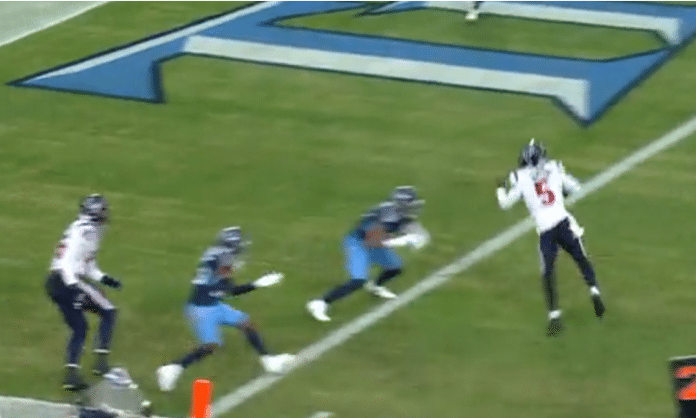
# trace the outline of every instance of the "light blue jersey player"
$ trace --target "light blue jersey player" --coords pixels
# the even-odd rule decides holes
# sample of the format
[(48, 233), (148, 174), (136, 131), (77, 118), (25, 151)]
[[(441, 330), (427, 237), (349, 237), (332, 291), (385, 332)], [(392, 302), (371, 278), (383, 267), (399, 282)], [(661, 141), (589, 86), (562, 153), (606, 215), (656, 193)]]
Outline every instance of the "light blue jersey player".
[(195, 349), (178, 360), (160, 367), (157, 371), (158, 384), (162, 391), (171, 391), (185, 368), (211, 354), (223, 344), (221, 336), (221, 326), (235, 327), (244, 333), (250, 345), (258, 352), (262, 366), (267, 372), (278, 373), (284, 371), (294, 356), (287, 354), (271, 355), (264, 345), (255, 325), (246, 313), (236, 310), (220, 300), (227, 297), (240, 295), (261, 287), (267, 287), (279, 283), (284, 276), (280, 273), (269, 273), (250, 283), (236, 285), (230, 277), (232, 273), (240, 269), (243, 264), (242, 258), (249, 243), (243, 236), (240, 227), (230, 227), (224, 229), (219, 233), (215, 244), (205, 250), (199, 262), (193, 284), (191, 295), (185, 307), (185, 315), (200, 345)]
[[(411, 186), (399, 186), (393, 192), (390, 199), (373, 208), (363, 215), (357, 224), (343, 239), (346, 269), (350, 279), (326, 293), (321, 299), (316, 299), (307, 303), (306, 308), (315, 319), (325, 322), (331, 320), (327, 313), (329, 304), (344, 297), (362, 287), (379, 297), (387, 299), (396, 298), (395, 294), (385, 287), (385, 283), (402, 273), (402, 260), (392, 248), (409, 245), (417, 251), (429, 243), (429, 235), (416, 219), (424, 201), (418, 198), (415, 189)], [(369, 280), (370, 270), (375, 265), (381, 267), (382, 271), (373, 283)]]

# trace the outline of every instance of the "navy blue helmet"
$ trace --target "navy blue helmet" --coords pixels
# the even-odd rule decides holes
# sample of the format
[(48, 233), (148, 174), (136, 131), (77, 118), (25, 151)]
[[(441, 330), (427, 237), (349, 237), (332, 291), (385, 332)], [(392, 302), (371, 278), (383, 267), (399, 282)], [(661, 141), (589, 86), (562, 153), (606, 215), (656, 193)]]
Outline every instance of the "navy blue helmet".
[(423, 199), (419, 199), (416, 191), (413, 186), (397, 186), (391, 194), (391, 201), (395, 203), (397, 209), (402, 216), (417, 216), (425, 202)]
[(101, 194), (92, 194), (82, 199), (80, 206), (80, 214), (88, 217), (93, 222), (100, 222), (102, 223), (108, 221), (109, 217), (109, 206), (107, 201)]
[(542, 143), (536, 143), (535, 139), (532, 139), (529, 144), (524, 147), (520, 153), (519, 162), (520, 167), (532, 166), (536, 166), (542, 161), (546, 158), (546, 150)]
[(250, 243), (243, 235), (240, 227), (235, 226), (222, 229), (218, 234), (217, 239), (217, 244), (230, 249), (235, 256), (241, 254)]

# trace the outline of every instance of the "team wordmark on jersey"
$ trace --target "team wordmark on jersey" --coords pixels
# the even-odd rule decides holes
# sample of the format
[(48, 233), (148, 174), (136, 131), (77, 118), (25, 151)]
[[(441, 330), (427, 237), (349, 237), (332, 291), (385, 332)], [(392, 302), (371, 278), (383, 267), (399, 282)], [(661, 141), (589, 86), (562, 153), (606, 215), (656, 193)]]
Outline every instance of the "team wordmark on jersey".
[(281, 2), (256, 4), (193, 24), (12, 82), (12, 85), (51, 89), (160, 103), (164, 102), (159, 64), (185, 54), (225, 58), (235, 60), (462, 87), (511, 92), (551, 97), (575, 119), (582, 124), (590, 124), (690, 40), (696, 31), (696, 7), (647, 3), (595, 2), (483, 2), (482, 13), (653, 31), (664, 39), (664, 47), (633, 55), (600, 60), (521, 53), (402, 39), (296, 27), (287, 24), (287, 19), (355, 9), (357, 19), (375, 14), (400, 13), (426, 8), (436, 8), (461, 12), (462, 2), (396, 2), (378, 6), (364, 2)]

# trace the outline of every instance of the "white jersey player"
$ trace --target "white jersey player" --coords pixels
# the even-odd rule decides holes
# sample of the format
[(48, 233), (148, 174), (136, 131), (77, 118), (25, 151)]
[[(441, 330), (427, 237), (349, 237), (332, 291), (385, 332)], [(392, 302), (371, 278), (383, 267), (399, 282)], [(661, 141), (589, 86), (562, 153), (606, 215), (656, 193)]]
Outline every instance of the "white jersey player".
[(596, 316), (601, 319), (604, 314), (605, 307), (602, 301), (592, 265), (589, 260), (583, 246), (582, 237), (584, 231), (564, 206), (565, 195), (578, 192), (581, 187), (577, 179), (566, 173), (564, 167), (559, 161), (547, 160), (545, 148), (533, 140), (523, 149), (520, 158), (520, 167), (509, 174), (509, 190), (505, 181), (500, 181), (496, 190), (499, 206), (506, 211), (522, 198), (535, 221), (540, 239), (539, 248), (542, 264), (542, 280), (549, 314), (548, 335), (552, 336), (557, 334), (562, 330), (561, 312), (557, 305), (557, 295), (554, 274), (554, 265), (559, 246), (572, 256), (581, 271), (586, 284), (590, 287), (590, 292)]
[(94, 351), (97, 355), (93, 371), (97, 375), (102, 375), (110, 371), (107, 360), (116, 313), (116, 308), (104, 295), (101, 290), (84, 280), (88, 279), (115, 288), (120, 288), (121, 284), (118, 280), (107, 275), (98, 268), (95, 258), (108, 217), (108, 202), (100, 195), (94, 194), (82, 199), (78, 218), (67, 228), (57, 246), (51, 262), (46, 284), (47, 293), (60, 310), (64, 320), (72, 331), (66, 352), (66, 364), (67, 370), (63, 383), (64, 389), (73, 391), (83, 389), (87, 386), (78, 372), (79, 362), (85, 342), (87, 327), (84, 311), (96, 313), (101, 317), (99, 332), (95, 335)]

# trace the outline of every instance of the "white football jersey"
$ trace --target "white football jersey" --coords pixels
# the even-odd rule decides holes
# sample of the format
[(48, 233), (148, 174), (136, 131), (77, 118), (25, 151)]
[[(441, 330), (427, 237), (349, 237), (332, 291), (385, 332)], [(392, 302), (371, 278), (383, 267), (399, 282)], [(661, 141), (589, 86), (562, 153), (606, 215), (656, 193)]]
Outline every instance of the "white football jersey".
[(56, 248), (51, 264), (50, 269), (62, 272), (62, 277), (66, 285), (76, 284), (83, 276), (98, 282), (104, 274), (98, 267), (95, 258), (99, 248), (104, 226), (90, 221), (87, 217), (81, 216), (66, 229)]
[(509, 192), (502, 187), (497, 189), (498, 203), (502, 209), (508, 209), (522, 197), (530, 213), (536, 222), (538, 234), (554, 227), (565, 218), (569, 218), (573, 227), (579, 229), (575, 220), (565, 207), (564, 200), (564, 192), (575, 193), (580, 189), (580, 184), (577, 179), (565, 173), (563, 165), (559, 161), (550, 160), (543, 162), (535, 167), (524, 167), (511, 172), (509, 181), (511, 186)]

